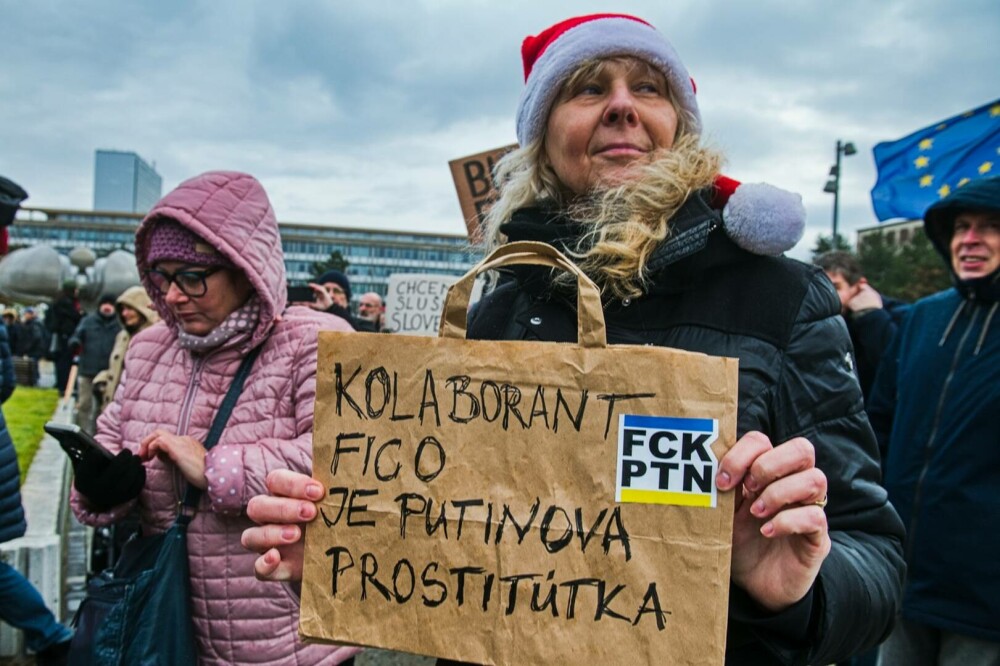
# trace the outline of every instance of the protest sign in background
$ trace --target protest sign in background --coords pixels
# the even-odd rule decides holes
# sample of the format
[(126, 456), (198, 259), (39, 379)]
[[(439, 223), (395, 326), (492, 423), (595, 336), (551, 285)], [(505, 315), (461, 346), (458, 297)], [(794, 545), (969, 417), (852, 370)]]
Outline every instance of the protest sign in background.
[(505, 154), (518, 147), (516, 143), (510, 145), (450, 161), (449, 165), (455, 184), (462, 212), (470, 242), (477, 243), (482, 239), (482, 226), (483, 218), (494, 200), (496, 193), (493, 183), (492, 174), (495, 163)]
[[(329, 488), (318, 518), (307, 530), (300, 630), (307, 637), (382, 647), (485, 664), (669, 663), (720, 664), (724, 661), (732, 529), (733, 493), (717, 493), (714, 484), (718, 458), (735, 442), (737, 361), (647, 346), (607, 346), (599, 295), (591, 283), (578, 273), (579, 344), (465, 341), (465, 315), (472, 284), (471, 273), (456, 283), (449, 295), (439, 338), (370, 337), (324, 332), (320, 335), (313, 474)], [(502, 261), (542, 263), (577, 270), (547, 245), (514, 244), (501, 249)]]
[(448, 289), (458, 278), (456, 276), (432, 274), (405, 274), (397, 273), (390, 276), (386, 300), (385, 326), (389, 331), (409, 335), (436, 335), (440, 324), (440, 316)]

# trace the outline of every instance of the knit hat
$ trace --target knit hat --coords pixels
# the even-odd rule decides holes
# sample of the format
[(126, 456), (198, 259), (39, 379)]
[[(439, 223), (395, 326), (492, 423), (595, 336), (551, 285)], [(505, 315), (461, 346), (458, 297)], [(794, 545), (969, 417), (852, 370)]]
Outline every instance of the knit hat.
[(104, 294), (99, 298), (98, 305), (108, 304), (115, 305), (116, 303), (116, 297), (111, 294)]
[(350, 301), (352, 293), (349, 279), (343, 272), (332, 269), (323, 273), (315, 280), (316, 284), (323, 285), (327, 283), (333, 283), (338, 285), (344, 290), (347, 300)]
[(146, 264), (152, 266), (161, 261), (179, 261), (191, 265), (234, 267), (233, 263), (221, 254), (206, 241), (178, 223), (169, 219), (160, 219), (149, 234)]
[(521, 46), (526, 85), (518, 104), (516, 123), (518, 140), (521, 146), (526, 146), (541, 136), (545, 128), (552, 105), (564, 82), (583, 62), (593, 59), (621, 56), (632, 56), (647, 62), (663, 73), (681, 109), (691, 114), (695, 121), (692, 131), (701, 133), (701, 119), (695, 95), (695, 85), (675, 50), (662, 34), (642, 19), (624, 14), (594, 14), (567, 19), (534, 36), (527, 37)]

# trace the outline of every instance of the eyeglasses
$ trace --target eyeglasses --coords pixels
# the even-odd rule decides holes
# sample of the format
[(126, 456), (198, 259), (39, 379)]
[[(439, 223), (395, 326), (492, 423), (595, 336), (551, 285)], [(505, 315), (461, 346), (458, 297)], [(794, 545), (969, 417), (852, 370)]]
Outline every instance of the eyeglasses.
[(164, 295), (168, 292), (171, 284), (175, 284), (182, 293), (191, 298), (197, 298), (205, 295), (207, 291), (207, 278), (223, 268), (219, 266), (201, 270), (182, 270), (171, 274), (159, 269), (151, 269), (146, 271), (146, 275), (155, 287)]

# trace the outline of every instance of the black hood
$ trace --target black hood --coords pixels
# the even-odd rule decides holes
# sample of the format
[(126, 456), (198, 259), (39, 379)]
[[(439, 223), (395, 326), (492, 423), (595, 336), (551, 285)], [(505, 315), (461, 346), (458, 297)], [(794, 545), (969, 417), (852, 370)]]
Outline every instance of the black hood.
[(924, 228), (927, 236), (937, 251), (945, 261), (957, 289), (967, 298), (994, 301), (1000, 299), (1000, 271), (996, 271), (991, 275), (973, 280), (959, 280), (952, 267), (950, 244), (953, 236), (955, 219), (963, 211), (1000, 211), (1000, 177), (992, 177), (973, 181), (956, 189), (945, 198), (929, 207), (924, 215)]

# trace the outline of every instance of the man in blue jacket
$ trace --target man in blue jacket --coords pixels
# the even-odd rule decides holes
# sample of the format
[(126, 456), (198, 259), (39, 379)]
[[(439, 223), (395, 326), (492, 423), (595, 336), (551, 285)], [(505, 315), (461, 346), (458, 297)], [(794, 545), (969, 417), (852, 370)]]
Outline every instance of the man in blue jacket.
[(905, 552), (908, 569), (901, 619), (880, 652), (882, 664), (1000, 664), (1000, 425), (1000, 317), (996, 316), (1000, 299), (1000, 177), (969, 182), (926, 210), (925, 233), (950, 267), (955, 287), (916, 302), (882, 362), (869, 405), (869, 414), (883, 451), (885, 486), (907, 529)]

